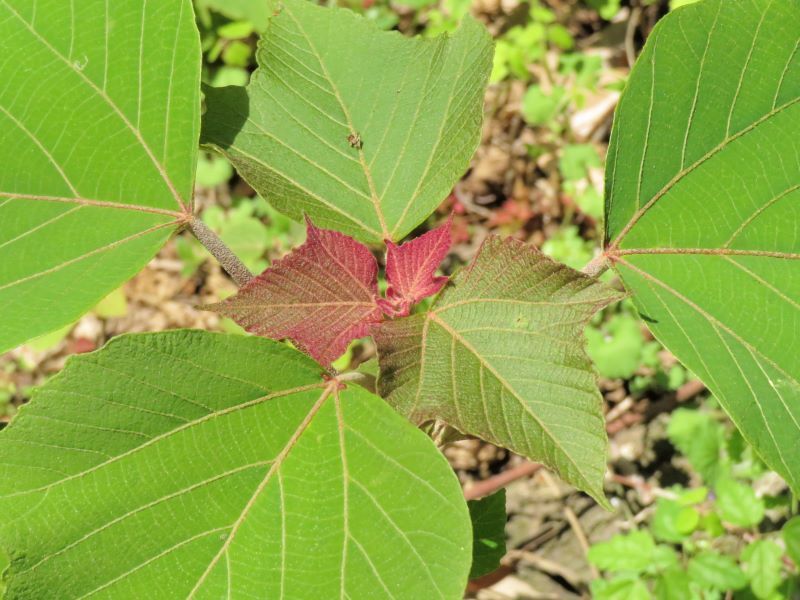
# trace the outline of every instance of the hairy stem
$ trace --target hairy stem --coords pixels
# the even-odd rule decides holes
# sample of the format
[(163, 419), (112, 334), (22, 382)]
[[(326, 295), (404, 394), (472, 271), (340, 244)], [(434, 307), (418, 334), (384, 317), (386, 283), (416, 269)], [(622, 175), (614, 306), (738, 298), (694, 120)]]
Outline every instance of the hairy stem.
[(592, 277), (598, 277), (607, 270), (609, 266), (608, 262), (608, 258), (605, 253), (601, 253), (584, 266), (581, 270), (581, 272)]
[(223, 268), (237, 285), (241, 287), (245, 285), (252, 280), (254, 276), (242, 262), (218, 236), (210, 229), (197, 217), (193, 217), (188, 223), (189, 229), (197, 239), (218, 261)]

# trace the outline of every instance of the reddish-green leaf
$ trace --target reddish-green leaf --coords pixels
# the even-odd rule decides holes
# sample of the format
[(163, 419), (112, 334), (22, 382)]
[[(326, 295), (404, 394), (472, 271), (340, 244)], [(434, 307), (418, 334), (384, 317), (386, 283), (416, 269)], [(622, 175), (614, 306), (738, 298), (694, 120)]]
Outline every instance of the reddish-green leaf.
[(303, 245), (276, 263), (246, 285), (234, 296), (209, 308), (233, 319), (250, 332), (276, 339), (289, 339), (323, 365), (328, 365), (345, 351), (349, 342), (367, 334), (371, 325), (380, 321), (382, 315), (377, 303), (377, 264), (374, 257), (366, 247), (343, 233), (317, 228), (307, 219), (307, 240)]
[(386, 313), (393, 316), (408, 316), (411, 306), (441, 290), (449, 278), (435, 275), (436, 270), (447, 254), (452, 243), (451, 228), (452, 219), (448, 219), (446, 223), (414, 239), (399, 246), (387, 239), (386, 276), (389, 286), (386, 293), (386, 299), (379, 302)]

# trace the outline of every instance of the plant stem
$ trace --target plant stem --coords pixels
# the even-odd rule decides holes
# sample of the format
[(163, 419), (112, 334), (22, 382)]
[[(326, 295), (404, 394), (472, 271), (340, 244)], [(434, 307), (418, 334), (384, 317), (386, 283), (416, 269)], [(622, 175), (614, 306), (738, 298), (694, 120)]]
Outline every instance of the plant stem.
[(581, 272), (592, 277), (598, 277), (607, 270), (609, 266), (608, 262), (608, 258), (604, 252), (595, 257), (581, 269)]
[(242, 287), (252, 280), (254, 276), (238, 257), (230, 249), (220, 238), (197, 217), (193, 217), (188, 223), (189, 229), (197, 239), (218, 261), (223, 268), (238, 286)]

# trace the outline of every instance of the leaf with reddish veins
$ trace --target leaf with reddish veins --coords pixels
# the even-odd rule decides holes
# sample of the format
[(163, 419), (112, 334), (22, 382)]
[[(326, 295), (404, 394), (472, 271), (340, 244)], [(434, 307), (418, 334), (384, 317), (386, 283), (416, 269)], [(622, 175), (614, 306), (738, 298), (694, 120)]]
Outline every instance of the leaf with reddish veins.
[(370, 326), (382, 320), (382, 312), (378, 305), (377, 264), (369, 249), (352, 238), (339, 232), (317, 228), (307, 218), (307, 241), (252, 280), (235, 295), (218, 304), (206, 307), (234, 320), (249, 332), (276, 339), (289, 339), (323, 365), (327, 366), (344, 353), (351, 341), (368, 334)]
[(444, 224), (414, 239), (399, 246), (387, 240), (386, 278), (389, 285), (386, 294), (386, 299), (379, 301), (382, 309), (390, 316), (408, 316), (411, 306), (422, 300), (439, 292), (449, 278), (442, 276), (435, 276), (436, 269), (447, 255), (452, 243), (452, 214)]

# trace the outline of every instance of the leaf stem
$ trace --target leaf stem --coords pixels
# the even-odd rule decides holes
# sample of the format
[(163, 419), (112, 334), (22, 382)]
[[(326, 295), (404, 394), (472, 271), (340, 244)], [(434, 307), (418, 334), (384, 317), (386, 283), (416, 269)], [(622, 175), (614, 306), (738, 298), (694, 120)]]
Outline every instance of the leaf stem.
[(608, 256), (603, 252), (595, 257), (581, 269), (581, 272), (592, 277), (598, 277), (609, 268)]
[(192, 233), (197, 239), (218, 261), (223, 268), (238, 286), (242, 287), (251, 281), (254, 276), (244, 264), (218, 236), (197, 217), (193, 217), (188, 222), (188, 227)]

